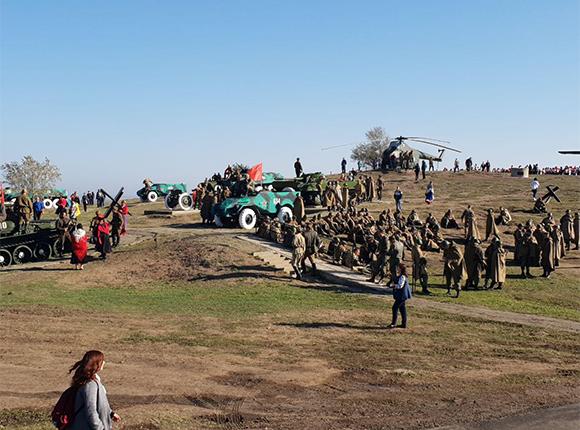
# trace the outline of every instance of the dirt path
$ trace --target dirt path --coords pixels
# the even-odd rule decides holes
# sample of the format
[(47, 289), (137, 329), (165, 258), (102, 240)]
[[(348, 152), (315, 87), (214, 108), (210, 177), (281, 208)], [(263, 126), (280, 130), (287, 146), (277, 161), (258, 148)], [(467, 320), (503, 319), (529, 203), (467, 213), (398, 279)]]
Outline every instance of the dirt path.
[(547, 429), (554, 430), (575, 430), (580, 428), (580, 404), (573, 404), (555, 408), (540, 409), (524, 415), (519, 415), (497, 420), (475, 424), (472, 423), (467, 426), (456, 425), (436, 428), (436, 430), (521, 430), (543, 430)]
[[(425, 298), (414, 297), (410, 306), (425, 309), (439, 310), (447, 313), (501, 322), (562, 330), (580, 333), (580, 322), (520, 313), (494, 310), (485, 308), (433, 301)], [(319, 260), (318, 265), (320, 277), (336, 285), (341, 285), (345, 290), (360, 293), (366, 293), (370, 295), (380, 295), (391, 294), (390, 288), (377, 286), (366, 281), (363, 275), (343, 267), (329, 264)], [(258, 238), (254, 236), (238, 235), (239, 238), (259, 246), (269, 251), (268, 253), (257, 253), (256, 256), (263, 259), (266, 263), (282, 270), (287, 270), (291, 252), (281, 246)]]

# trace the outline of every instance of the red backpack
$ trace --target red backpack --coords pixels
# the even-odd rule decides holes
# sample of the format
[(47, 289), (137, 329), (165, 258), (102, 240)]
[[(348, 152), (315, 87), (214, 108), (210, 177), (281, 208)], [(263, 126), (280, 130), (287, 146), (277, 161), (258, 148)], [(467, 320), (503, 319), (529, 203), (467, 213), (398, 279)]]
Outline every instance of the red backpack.
[(82, 408), (75, 409), (75, 400), (78, 388), (79, 387), (71, 386), (63, 392), (52, 411), (51, 416), (52, 422), (55, 427), (60, 430), (65, 430), (71, 426), (76, 416)]

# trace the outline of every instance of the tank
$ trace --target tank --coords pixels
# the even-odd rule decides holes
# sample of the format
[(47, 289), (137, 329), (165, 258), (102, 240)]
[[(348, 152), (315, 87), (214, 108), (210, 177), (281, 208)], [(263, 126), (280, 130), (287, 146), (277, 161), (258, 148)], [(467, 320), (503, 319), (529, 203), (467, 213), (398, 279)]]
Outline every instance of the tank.
[(0, 218), (4, 218), (0, 223), (0, 267), (4, 267), (13, 264), (25, 263), (31, 261), (40, 261), (47, 260), (53, 255), (55, 255), (59, 245), (59, 234), (55, 227), (54, 220), (34, 221), (30, 222), (25, 231), (20, 232), (14, 219), (9, 215)]

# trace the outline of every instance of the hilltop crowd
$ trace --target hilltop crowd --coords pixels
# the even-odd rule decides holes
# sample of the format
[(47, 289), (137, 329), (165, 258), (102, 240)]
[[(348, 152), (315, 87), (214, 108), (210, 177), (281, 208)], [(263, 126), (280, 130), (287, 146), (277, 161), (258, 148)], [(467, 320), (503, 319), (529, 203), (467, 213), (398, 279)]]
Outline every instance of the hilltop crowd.
[[(331, 208), (326, 214), (317, 214), (310, 217), (305, 217), (303, 206), (299, 203), (295, 208), (293, 221), (285, 224), (276, 219), (262, 219), (256, 231), (259, 236), (293, 248), (295, 254), (294, 269), (298, 278), (306, 271), (306, 254), (311, 260), (317, 255), (323, 255), (332, 263), (362, 270), (370, 275), (369, 281), (379, 283), (385, 280), (389, 284), (394, 282), (396, 269), (401, 262), (408, 260), (412, 268), (411, 277), (414, 285), (421, 285), (424, 294), (429, 294), (429, 271), (427, 253), (441, 253), (443, 261), (443, 272), (448, 293), (454, 288), (457, 297), (461, 289), (494, 288), (501, 289), (506, 278), (507, 250), (500, 238), (499, 227), (512, 225), (512, 216), (506, 208), (488, 209), (485, 222), (485, 234), (480, 234), (477, 216), (469, 205), (457, 220), (450, 208), (439, 220), (431, 212), (423, 221), (414, 209), (404, 214), (402, 210), (383, 210), (376, 219), (366, 208), (358, 208), (353, 204)], [(580, 218), (577, 212), (573, 215), (568, 210), (558, 221), (549, 213), (540, 224), (536, 225), (530, 220), (524, 225), (515, 226), (513, 264), (521, 266), (521, 277), (532, 277), (530, 267), (542, 267), (542, 276), (549, 277), (572, 246), (577, 250), (580, 237)], [(307, 232), (318, 237), (308, 242), (316, 244), (315, 249), (295, 249), (304, 248), (300, 235)]]

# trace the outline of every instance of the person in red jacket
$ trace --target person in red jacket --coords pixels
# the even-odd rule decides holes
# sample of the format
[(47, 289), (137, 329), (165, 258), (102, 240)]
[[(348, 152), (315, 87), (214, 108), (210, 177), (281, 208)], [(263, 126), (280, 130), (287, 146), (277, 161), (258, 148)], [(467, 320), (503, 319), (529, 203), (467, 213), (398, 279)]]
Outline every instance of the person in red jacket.
[(121, 203), (121, 206), (119, 211), (123, 221), (120, 234), (124, 236), (127, 232), (129, 216), (131, 215), (127, 202), (124, 199)]
[(70, 262), (75, 265), (75, 270), (83, 270), (86, 259), (88, 248), (88, 238), (86, 233), (83, 228), (82, 224), (78, 224), (76, 228), (71, 235), (71, 243), (72, 253)]
[(111, 243), (110, 238), (110, 225), (101, 214), (97, 228), (97, 235), (96, 250), (100, 252), (100, 259), (106, 259), (106, 254), (111, 253), (112, 251)]

